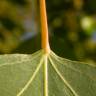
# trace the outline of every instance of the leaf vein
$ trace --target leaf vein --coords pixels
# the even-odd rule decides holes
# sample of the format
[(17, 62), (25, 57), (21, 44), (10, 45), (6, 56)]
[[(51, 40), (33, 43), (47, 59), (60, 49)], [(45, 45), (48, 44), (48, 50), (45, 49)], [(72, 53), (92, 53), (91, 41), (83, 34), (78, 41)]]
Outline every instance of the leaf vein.
[(29, 80), (26, 84), (16, 96), (21, 96), (28, 88), (36, 76), (42, 64), (43, 60), (43, 58), (41, 58), (40, 62), (37, 67), (35, 71)]
[[(21, 64), (19, 63), (24, 64), (22, 63), (27, 62), (31, 60), (29, 59), (23, 59), (22, 61), (16, 62), (12, 62), (14, 63), (9, 62), (4, 64), (5, 63), (1, 64), (0, 63), (0, 67), (6, 66), (9, 65)], [(32, 58), (32, 60), (38, 57), (38, 55), (41, 55), (39, 54), (35, 56)], [(37, 53), (37, 52), (36, 51), (36, 53)], [(35, 54), (35, 53), (34, 52), (34, 54)]]
[(70, 87), (70, 83), (69, 85), (68, 83), (64, 77), (62, 75), (58, 69), (53, 62), (53, 61), (49, 56), (49, 59), (51, 63), (52, 66), (58, 75), (64, 83), (70, 90), (74, 96), (80, 96), (74, 91), (76, 90), (73, 90), (71, 86)]
[(84, 73), (83, 72), (71, 67), (66, 65), (67, 64), (62, 63), (64, 64), (61, 63), (59, 59), (55, 59), (56, 61), (68, 68), (69, 68), (74, 71), (78, 72), (79, 74), (83, 74), (84, 75), (90, 79), (94, 81), (96, 81), (95, 79)]

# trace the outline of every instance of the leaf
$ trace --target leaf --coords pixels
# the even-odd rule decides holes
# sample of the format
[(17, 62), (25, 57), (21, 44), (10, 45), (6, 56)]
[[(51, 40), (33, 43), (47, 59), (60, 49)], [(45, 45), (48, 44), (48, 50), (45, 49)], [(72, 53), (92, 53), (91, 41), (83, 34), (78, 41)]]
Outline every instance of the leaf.
[(96, 96), (96, 66), (73, 61), (68, 60), (60, 57), (51, 51), (50, 54), (45, 54), (43, 50), (41, 50), (31, 55), (21, 54), (5, 55), (1, 55), (0, 58), (0, 96)]

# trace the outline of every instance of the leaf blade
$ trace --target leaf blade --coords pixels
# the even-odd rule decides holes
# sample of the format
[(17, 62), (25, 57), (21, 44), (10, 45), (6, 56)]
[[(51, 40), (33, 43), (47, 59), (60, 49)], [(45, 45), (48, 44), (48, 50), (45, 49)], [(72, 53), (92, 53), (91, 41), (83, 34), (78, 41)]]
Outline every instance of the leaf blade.
[(95, 93), (96, 85), (96, 66), (90, 65), (84, 63), (76, 62), (62, 58), (58, 56), (54, 53), (51, 50), (50, 54), (45, 54), (43, 50), (41, 50), (31, 55), (27, 55), (21, 54), (23, 55), (18, 54), (10, 55), (1, 55), (0, 58), (0, 87), (0, 95), (5, 96), (96, 96), (96, 91)]

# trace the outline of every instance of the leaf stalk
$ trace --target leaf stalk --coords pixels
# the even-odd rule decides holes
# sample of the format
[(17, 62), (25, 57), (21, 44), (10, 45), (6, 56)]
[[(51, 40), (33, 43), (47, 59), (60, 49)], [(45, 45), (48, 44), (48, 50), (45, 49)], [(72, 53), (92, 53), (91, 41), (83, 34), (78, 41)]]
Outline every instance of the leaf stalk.
[(42, 49), (44, 49), (45, 53), (49, 53), (50, 51), (49, 39), (48, 32), (48, 27), (47, 20), (46, 7), (45, 0), (40, 0), (40, 8), (41, 22), (41, 30), (42, 30), (41, 34), (42, 38), (41, 37), (42, 43)]

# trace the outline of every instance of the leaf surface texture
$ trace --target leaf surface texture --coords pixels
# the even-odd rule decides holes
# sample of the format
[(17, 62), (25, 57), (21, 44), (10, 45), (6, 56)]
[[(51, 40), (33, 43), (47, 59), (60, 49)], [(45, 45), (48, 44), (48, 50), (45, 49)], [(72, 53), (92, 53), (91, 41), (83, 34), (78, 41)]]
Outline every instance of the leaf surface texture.
[(0, 57), (0, 96), (96, 96), (96, 66), (73, 61), (59, 57), (55, 53), (51, 51), (50, 54), (45, 54), (42, 49), (39, 51), (31, 55), (24, 54), (20, 54), (2, 55)]

